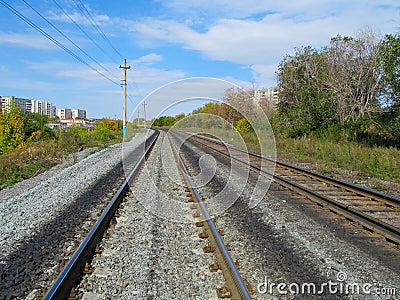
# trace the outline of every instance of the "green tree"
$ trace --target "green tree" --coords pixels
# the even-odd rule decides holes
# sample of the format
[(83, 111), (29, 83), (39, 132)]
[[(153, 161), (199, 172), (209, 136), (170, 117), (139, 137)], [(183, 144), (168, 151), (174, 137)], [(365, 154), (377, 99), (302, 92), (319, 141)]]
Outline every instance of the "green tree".
[(280, 100), (278, 104), (278, 109), (281, 121), (290, 128), (291, 134), (295, 136), (306, 134), (322, 127), (326, 127), (335, 122), (334, 111), (334, 105), (331, 100), (331, 94), (326, 85), (326, 81), (328, 76), (328, 65), (326, 61), (325, 51), (320, 52), (309, 46), (296, 49), (295, 55), (291, 56), (287, 54), (279, 65), (277, 74), (278, 78), (279, 94)]
[(9, 151), (17, 147), (23, 143), (24, 139), (24, 119), (19, 109), (15, 107), (12, 107), (9, 112), (5, 112), (2, 114), (0, 114), (0, 155)]
[(382, 97), (384, 98), (391, 109), (400, 114), (400, 34), (394, 35), (388, 33), (380, 44), (381, 54), (380, 58), (382, 63), (383, 73), (383, 83), (381, 93)]
[(174, 119), (175, 119), (174, 122), (174, 123), (178, 122), (183, 119), (185, 118), (185, 114), (183, 113), (179, 113), (181, 114), (177, 114)]
[(54, 131), (47, 126), (49, 119), (47, 115), (43, 115), (36, 113), (28, 113), (24, 118), (25, 120), (24, 125), (24, 129), (25, 139), (29, 138), (33, 135), (40, 133), (40, 137), (43, 138), (47, 138), (54, 137), (55, 135)]
[(171, 116), (162, 116), (156, 119), (152, 122), (152, 126), (157, 126), (161, 127), (165, 126), (169, 127), (173, 126), (175, 122), (175, 118)]

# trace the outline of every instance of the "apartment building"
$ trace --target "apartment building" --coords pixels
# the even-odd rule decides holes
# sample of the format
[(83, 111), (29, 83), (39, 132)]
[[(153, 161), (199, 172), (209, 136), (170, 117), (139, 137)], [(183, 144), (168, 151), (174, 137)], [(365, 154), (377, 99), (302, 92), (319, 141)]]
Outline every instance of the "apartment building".
[(85, 110), (75, 109), (71, 109), (72, 118), (75, 119), (86, 119), (86, 112)]
[(29, 112), (41, 114), (46, 115), (50, 118), (54, 118), (56, 115), (56, 107), (52, 105), (52, 103), (48, 101), (36, 100), (27, 99), (23, 98), (19, 98), (14, 96), (4, 96), (0, 98), (0, 112), (10, 111), (8, 110), (12, 105), (19, 108), (23, 114), (29, 113)]
[(67, 108), (59, 108), (57, 111), (57, 116), (61, 119), (72, 119), (72, 110)]
[(56, 115), (56, 107), (52, 105), (52, 103), (48, 101), (36, 100), (30, 100), (32, 101), (32, 105), (31, 112), (40, 114), (45, 115), (46, 115), (50, 118), (54, 118)]
[(273, 87), (275, 88), (268, 88), (257, 90), (254, 93), (254, 101), (258, 102), (258, 103), (263, 99), (269, 101), (271, 101), (275, 105), (278, 103), (279, 99), (279, 91), (277, 87)]
[(6, 112), (10, 110), (11, 105), (18, 107), (21, 111), (21, 112), (25, 114), (31, 111), (32, 104), (30, 99), (19, 98), (14, 96), (4, 96), (0, 97), (0, 102), (1, 110), (2, 112)]

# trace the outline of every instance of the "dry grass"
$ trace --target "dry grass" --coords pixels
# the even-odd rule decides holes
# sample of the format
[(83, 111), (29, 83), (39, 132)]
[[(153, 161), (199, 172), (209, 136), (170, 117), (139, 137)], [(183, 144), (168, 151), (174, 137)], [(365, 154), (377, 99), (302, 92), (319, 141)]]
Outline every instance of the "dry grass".
[(400, 182), (400, 150), (393, 147), (370, 147), (360, 144), (353, 143), (345, 141), (339, 143), (326, 140), (319, 140), (316, 138), (300, 138), (296, 139), (286, 138), (277, 138), (276, 140), (278, 159), (287, 159), (294, 158), (303, 161), (311, 160), (320, 162), (326, 168), (343, 168), (352, 171), (357, 171), (365, 174), (374, 177), (384, 180), (388, 180), (396, 182)]
[(41, 141), (29, 144), (24, 148), (20, 149), (16, 149), (0, 156), (0, 189), (14, 184), (24, 179), (32, 177), (44, 171), (62, 161), (63, 153), (56, 145), (54, 141), (51, 140), (47, 141)]

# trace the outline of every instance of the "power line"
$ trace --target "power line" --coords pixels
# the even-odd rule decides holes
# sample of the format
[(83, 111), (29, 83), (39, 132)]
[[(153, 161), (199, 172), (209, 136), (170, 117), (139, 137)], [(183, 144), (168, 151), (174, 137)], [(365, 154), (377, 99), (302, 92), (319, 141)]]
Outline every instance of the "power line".
[(112, 60), (115, 60), (90, 36), (89, 35), (78, 23), (76, 23), (74, 19), (60, 6), (56, 0), (53, 0), (53, 1), (63, 12), (80, 30), (87, 38), (91, 40), (93, 44), (109, 58)]
[(78, 45), (67, 36), (60, 30), (51, 22), (46, 18), (38, 11), (28, 3), (24, 0), (21, 0), (27, 5), (34, 11), (44, 20), (58, 32), (65, 38), (70, 42), (76, 47), (89, 58), (104, 70), (112, 75), (112, 73), (103, 66), (90, 55)]
[(123, 59), (123, 57), (119, 51), (115, 48), (111, 42), (104, 33), (98, 25), (95, 20), (92, 16), (90, 12), (82, 2), (81, 0), (78, 0), (82, 7), (84, 8), (85, 12), (80, 7), (75, 0), (73, 0), (75, 4), (81, 11), (90, 22), (91, 22), (94, 27), (100, 34), (103, 38), (118, 55), (121, 58), (119, 59)]
[[(77, 27), (96, 47), (112, 60), (114, 59), (101, 47), (98, 44), (76, 21), (64, 10), (64, 8), (55, 0), (52, 1), (61, 9), (65, 16), (67, 16)], [(112, 74), (109, 70), (105, 68), (101, 65), (99, 64), (100, 66), (111, 74)]]
[(102, 73), (97, 70), (90, 65), (84, 60), (53, 37), (47, 33), (34, 23), (19, 12), (5, 1), (4, 0), (0, 0), (0, 4), (1, 4), (15, 15), (32, 27), (55, 44), (66, 52), (77, 60), (91, 69), (96, 72), (103, 77), (108, 80), (115, 84), (119, 85), (120, 84), (116, 82)]

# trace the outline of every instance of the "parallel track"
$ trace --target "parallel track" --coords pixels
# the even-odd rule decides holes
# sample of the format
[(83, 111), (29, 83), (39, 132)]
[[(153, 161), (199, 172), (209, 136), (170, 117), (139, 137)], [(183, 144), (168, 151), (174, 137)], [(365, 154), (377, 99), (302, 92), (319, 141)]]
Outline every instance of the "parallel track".
[[(313, 201), (319, 205), (327, 208), (332, 211), (360, 224), (365, 229), (379, 234), (383, 236), (390, 242), (400, 247), (400, 199), (395, 197), (366, 188), (347, 182), (329, 177), (282, 162), (272, 160), (255, 153), (247, 152), (218, 140), (198, 135), (191, 135), (189, 140), (206, 147), (212, 151), (229, 158), (238, 163), (248, 165), (246, 161), (250, 163), (250, 169), (268, 177), (273, 179), (278, 184)], [(275, 170), (274, 174), (265, 171), (265, 168), (260, 168), (260, 164), (275, 164)], [(232, 151), (236, 154), (231, 156)]]
[(129, 185), (137, 174), (140, 168), (150, 153), (160, 133), (156, 132), (146, 140), (145, 151), (133, 168), (127, 179), (123, 183), (114, 196), (90, 231), (85, 238), (59, 276), (48, 291), (44, 297), (45, 300), (56, 299), (66, 299), (70, 297), (71, 291), (78, 283), (81, 278), (87, 263), (91, 258), (95, 252), (96, 247), (101, 240), (125, 195), (129, 189)]

